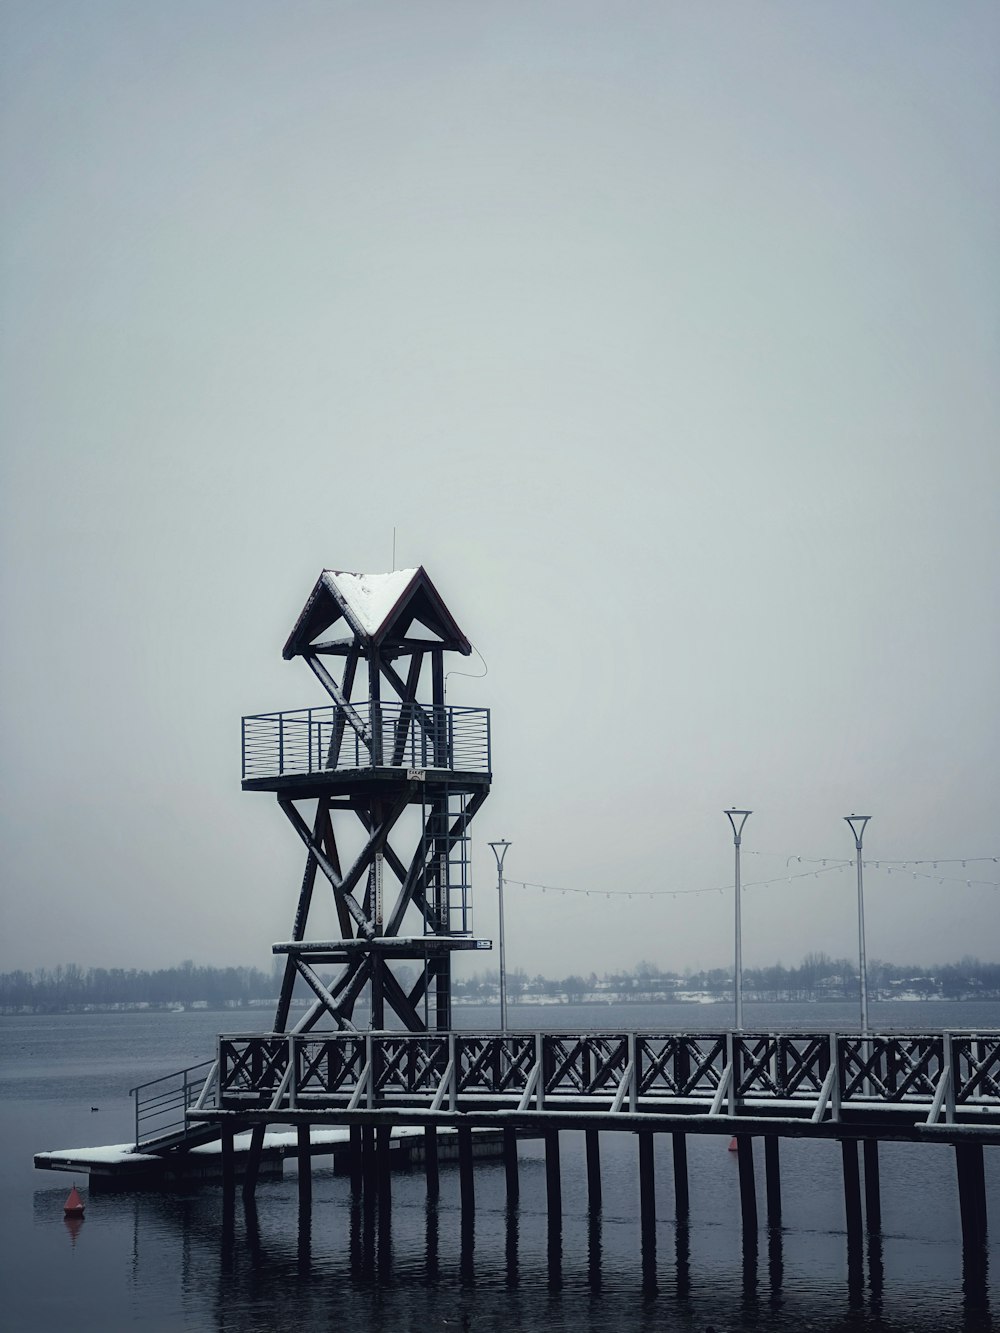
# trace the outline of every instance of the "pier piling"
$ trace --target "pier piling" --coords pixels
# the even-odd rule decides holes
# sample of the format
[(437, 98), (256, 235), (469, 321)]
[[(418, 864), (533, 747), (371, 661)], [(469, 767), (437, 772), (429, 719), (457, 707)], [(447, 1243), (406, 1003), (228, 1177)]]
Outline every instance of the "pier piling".
[(983, 1151), (981, 1144), (957, 1144), (955, 1149), (964, 1248), (971, 1253), (976, 1252), (985, 1245), (987, 1233), (987, 1210)]
[(588, 1203), (590, 1212), (599, 1212), (602, 1206), (602, 1186), (600, 1156), (600, 1136), (598, 1130), (590, 1128), (585, 1131), (587, 1179), (588, 1185)]
[(737, 1147), (742, 1223), (744, 1231), (748, 1235), (757, 1232), (758, 1220), (756, 1190), (753, 1161), (753, 1139), (750, 1135), (741, 1134), (737, 1136)]
[(868, 1235), (881, 1231), (881, 1204), (878, 1141), (874, 1139), (864, 1139), (863, 1144), (865, 1210), (865, 1221)]
[(546, 1193), (548, 1213), (550, 1224), (561, 1224), (562, 1209), (561, 1202), (561, 1184), (559, 1130), (546, 1129), (545, 1136)]
[(235, 1189), (234, 1131), (231, 1125), (224, 1124), (221, 1128), (220, 1141), (222, 1164), (222, 1180), (224, 1194), (228, 1200), (233, 1196)]
[(780, 1161), (779, 1138), (775, 1135), (764, 1135), (765, 1178), (767, 1219), (767, 1223), (770, 1228), (780, 1227), (782, 1207), (781, 1199)]
[(470, 1218), (474, 1215), (475, 1197), (473, 1164), (472, 1131), (468, 1126), (460, 1126), (457, 1130), (461, 1207), (464, 1225), (466, 1217)]
[(439, 1168), (437, 1130), (435, 1126), (429, 1125), (424, 1128), (424, 1153), (427, 1196), (429, 1200), (437, 1200), (439, 1196)]
[(519, 1178), (517, 1140), (516, 1132), (513, 1128), (505, 1127), (503, 1131), (503, 1153), (505, 1173), (507, 1204), (514, 1205), (519, 1201)]
[(678, 1220), (686, 1219), (689, 1213), (689, 1193), (686, 1136), (683, 1132), (673, 1132), (672, 1137), (672, 1146), (675, 1204), (675, 1215)]
[(298, 1181), (298, 1193), (300, 1208), (300, 1213), (307, 1215), (311, 1207), (312, 1187), (310, 1128), (308, 1124), (301, 1124), (297, 1127), (296, 1134)]
[(654, 1138), (652, 1132), (640, 1131), (637, 1136), (638, 1140), (640, 1202), (640, 1215), (643, 1232), (655, 1229), (655, 1183)]
[(859, 1240), (863, 1230), (860, 1177), (857, 1140), (845, 1139), (841, 1141), (845, 1204), (845, 1213), (849, 1244), (855, 1239)]
[(360, 1126), (350, 1126), (349, 1131), (349, 1168), (352, 1194), (357, 1195), (361, 1193), (363, 1185), (363, 1149), (362, 1130)]

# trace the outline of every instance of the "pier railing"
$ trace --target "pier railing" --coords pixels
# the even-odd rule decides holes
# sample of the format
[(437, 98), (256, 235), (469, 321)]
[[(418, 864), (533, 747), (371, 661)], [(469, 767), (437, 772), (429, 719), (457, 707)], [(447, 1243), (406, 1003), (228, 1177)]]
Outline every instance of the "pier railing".
[(874, 1105), (912, 1111), (929, 1123), (950, 1123), (965, 1113), (1000, 1115), (1000, 1034), (961, 1033), (868, 1035), (716, 1033), (712, 1034), (634, 1033), (561, 1034), (545, 1033), (491, 1034), (324, 1033), (224, 1036), (219, 1039), (218, 1099), (221, 1107), (366, 1109), (390, 1106), (453, 1110), (486, 1109), (693, 1112), (730, 1116), (769, 1108), (814, 1119), (839, 1118), (843, 1108)]
[(243, 781), (385, 766), (419, 770), (432, 769), (482, 773), (491, 772), (489, 709), (371, 701), (342, 707), (336, 705), (247, 716), (242, 719), (242, 769)]
[(132, 1088), (130, 1094), (134, 1100), (134, 1119), (135, 1146), (138, 1151), (167, 1146), (190, 1136), (186, 1114), (191, 1109), (215, 1103), (217, 1061), (208, 1060)]

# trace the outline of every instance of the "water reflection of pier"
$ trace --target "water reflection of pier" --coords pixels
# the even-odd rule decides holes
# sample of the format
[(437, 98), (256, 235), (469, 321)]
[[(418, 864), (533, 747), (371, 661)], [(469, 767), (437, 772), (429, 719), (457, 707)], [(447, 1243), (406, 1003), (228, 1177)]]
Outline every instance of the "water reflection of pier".
[[(657, 1222), (647, 1215), (641, 1219), (639, 1253), (622, 1273), (620, 1245), (609, 1254), (606, 1245), (607, 1222), (599, 1205), (587, 1207), (584, 1245), (580, 1244), (580, 1217), (573, 1218), (572, 1243), (566, 1245), (562, 1216), (525, 1216), (518, 1200), (509, 1198), (500, 1216), (495, 1207), (480, 1219), (464, 1198), (458, 1211), (457, 1254), (452, 1247), (442, 1259), (443, 1238), (454, 1236), (455, 1210), (431, 1194), (424, 1207), (422, 1237), (414, 1235), (411, 1203), (407, 1253), (411, 1262), (415, 1245), (422, 1251), (421, 1286), (458, 1285), (472, 1291), (483, 1277), (491, 1289), (500, 1279), (509, 1291), (547, 1289), (554, 1298), (564, 1292), (623, 1295), (623, 1288), (638, 1298), (657, 1298), (658, 1320), (667, 1318), (665, 1302), (685, 1309), (692, 1298), (704, 1299), (713, 1281), (702, 1251), (710, 1230), (693, 1223), (687, 1215)], [(271, 1225), (267, 1213), (260, 1217), (255, 1200), (230, 1191), (225, 1197), (221, 1258), (223, 1279), (235, 1283), (263, 1270), (286, 1274), (293, 1263), (301, 1282), (328, 1271), (324, 1256), (314, 1266), (314, 1217), (308, 1199), (300, 1193), (297, 1233)], [(361, 1288), (388, 1292), (400, 1281), (393, 1235), (395, 1219), (390, 1190), (373, 1181), (353, 1184), (342, 1243), (345, 1264), (352, 1280)], [(786, 1289), (786, 1245), (794, 1251), (801, 1240), (771, 1217), (762, 1231), (743, 1229), (742, 1270), (726, 1294), (740, 1303), (745, 1327), (767, 1327), (768, 1311), (784, 1310), (802, 1294)], [(885, 1285), (882, 1232), (870, 1229), (866, 1237), (848, 1235), (846, 1281), (839, 1294), (830, 1288), (828, 1298), (849, 1319), (853, 1311), (878, 1319), (882, 1314)], [(981, 1329), (989, 1316), (985, 1247), (977, 1265), (966, 1252), (963, 1277), (964, 1328)], [(929, 1309), (927, 1324), (909, 1323), (912, 1330), (935, 1327), (935, 1316)], [(328, 1222), (323, 1222), (321, 1247), (330, 1245)], [(541, 1220), (546, 1230), (541, 1245), (534, 1229)]]

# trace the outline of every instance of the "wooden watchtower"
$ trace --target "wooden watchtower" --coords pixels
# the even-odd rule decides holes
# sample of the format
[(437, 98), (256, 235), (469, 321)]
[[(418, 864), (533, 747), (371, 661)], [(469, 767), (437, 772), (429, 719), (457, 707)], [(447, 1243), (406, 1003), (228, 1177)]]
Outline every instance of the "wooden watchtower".
[[(491, 948), (489, 941), (472, 938), (469, 824), (490, 791), (490, 710), (445, 704), (445, 653), (471, 654), (470, 644), (422, 567), (385, 574), (361, 574), (327, 569), (321, 573), (285, 645), (283, 658), (302, 657), (330, 697), (327, 706), (243, 717), (242, 789), (272, 792), (308, 852), (289, 940), (272, 946), (286, 961), (273, 1031), (286, 1031), (295, 979), (302, 977), (314, 999), (293, 1030), (352, 1027), (353, 1010), (367, 989), (373, 1029), (384, 1029), (387, 1004), (410, 1032), (451, 1027), (451, 955), (456, 949)], [(320, 978), (319, 967), (339, 966), (336, 981)], [(330, 894), (316, 892), (318, 872), (328, 882)], [(408, 974), (401, 983), (392, 963), (404, 962)], [(320, 918), (319, 934), (310, 938), (310, 918)]]

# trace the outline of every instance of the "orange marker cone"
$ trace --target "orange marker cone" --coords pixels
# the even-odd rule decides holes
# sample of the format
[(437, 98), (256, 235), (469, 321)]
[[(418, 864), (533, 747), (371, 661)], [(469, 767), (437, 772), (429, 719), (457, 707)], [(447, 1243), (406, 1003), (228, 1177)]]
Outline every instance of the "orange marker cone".
[(728, 1151), (733, 1152), (738, 1152), (738, 1142), (736, 1137), (732, 1137), (730, 1141), (728, 1147)]
[(67, 1216), (83, 1216), (85, 1205), (75, 1185), (74, 1185), (69, 1194), (64, 1205), (64, 1214)]

